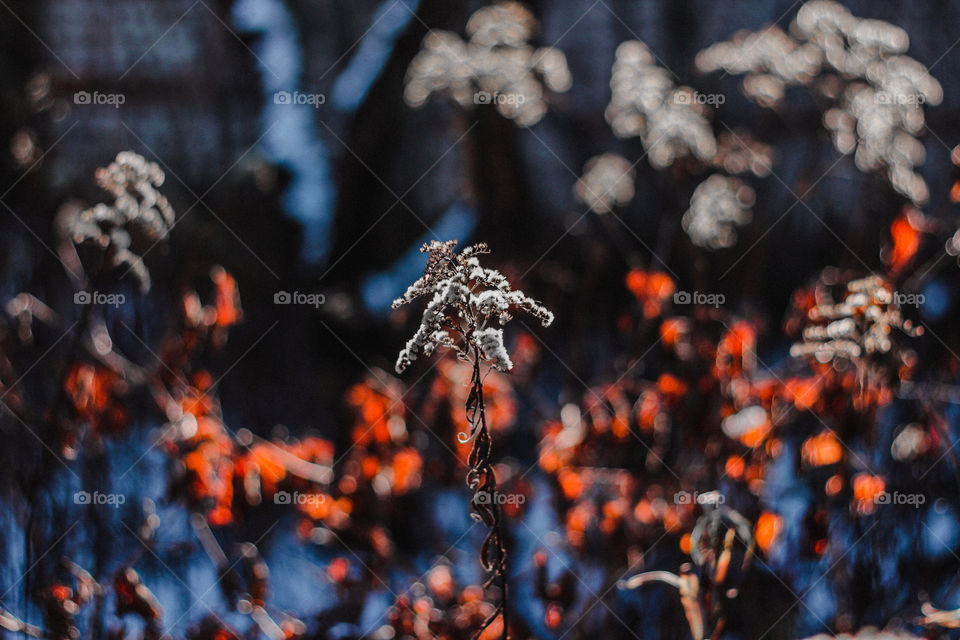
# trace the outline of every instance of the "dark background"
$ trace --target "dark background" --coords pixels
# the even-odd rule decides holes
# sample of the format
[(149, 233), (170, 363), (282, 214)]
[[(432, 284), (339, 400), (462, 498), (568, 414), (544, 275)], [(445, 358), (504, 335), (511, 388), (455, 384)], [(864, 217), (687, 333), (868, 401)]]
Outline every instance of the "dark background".
[[(768, 318), (764, 347), (771, 363), (784, 358), (789, 341), (774, 336), (794, 290), (828, 264), (863, 272), (878, 268), (888, 226), (905, 203), (880, 176), (858, 173), (851, 157), (838, 160), (817, 108), (803, 90), (791, 90), (780, 112), (761, 109), (739, 94), (739, 77), (698, 76), (692, 61), (699, 50), (736, 32), (776, 22), (786, 28), (800, 4), (785, 1), (567, 0), (529, 2), (542, 26), (536, 42), (563, 50), (573, 76), (573, 89), (554, 98), (545, 119), (526, 131), (487, 108), (465, 111), (440, 95), (415, 111), (402, 102), (404, 72), (429, 28), (462, 32), (467, 19), (482, 3), (450, 0), (386, 1), (277, 0), (260, 6), (285, 9), (289, 22), (271, 30), (237, 23), (237, 3), (213, 0), (7, 0), (0, 9), (0, 256), (0, 299), (29, 289), (52, 305), (71, 296), (54, 255), (52, 225), (57, 209), (69, 198), (98, 202), (93, 173), (124, 149), (134, 150), (159, 163), (168, 174), (164, 191), (180, 218), (168, 245), (158, 246), (145, 257), (155, 284), (145, 296), (120, 283), (136, 303), (118, 312), (149, 345), (164, 328), (161, 319), (183, 285), (212, 263), (224, 265), (238, 280), (246, 316), (221, 355), (222, 370), (236, 363), (220, 388), (227, 423), (266, 435), (279, 423), (298, 433), (314, 430), (336, 440), (345, 438), (343, 392), (375, 366), (390, 370), (410, 326), (405, 314), (391, 314), (362, 294), (369, 279), (385, 273), (395, 296), (405, 284), (390, 271), (452, 207), (461, 207), (474, 229), (460, 241), (484, 240), (493, 248), (493, 260), (557, 314), (554, 328), (538, 332), (556, 358), (546, 355), (540, 387), (554, 405), (579, 398), (586, 383), (617, 376), (630, 349), (614, 329), (628, 298), (622, 279), (628, 267), (668, 268), (687, 289), (722, 292), (731, 311)], [(637, 167), (637, 196), (619, 212), (620, 220), (588, 214), (572, 193), (586, 159), (610, 150), (635, 160), (643, 151), (638, 139), (617, 140), (603, 118), (615, 48), (621, 41), (641, 38), (686, 84), (727, 98), (714, 115), (715, 132), (740, 128), (777, 149), (776, 177), (755, 182), (757, 205), (735, 248), (710, 254), (692, 246), (678, 225), (694, 186), (641, 162)], [(909, 54), (928, 66), (944, 88), (943, 104), (927, 108), (926, 162), (921, 171), (933, 194), (924, 211), (955, 227), (956, 210), (946, 197), (954, 177), (948, 153), (960, 140), (960, 53), (955, 26), (960, 24), (960, 1), (843, 2), (855, 15), (891, 21), (911, 34)], [(1, 585), (6, 589), (36, 558), (16, 542), (24, 517), (40, 519), (57, 532), (71, 516), (57, 512), (55, 495), (45, 504), (24, 504), (14, 473), (8, 483)], [(327, 96), (303, 129), (270, 143), (271, 74), (260, 58), (284, 75), (299, 64), (299, 90)], [(323, 256), (311, 255), (309, 234), (284, 203), (284, 192), (299, 178), (312, 182), (314, 225), (327, 247)], [(535, 426), (550, 410), (529, 409), (512, 454), (522, 460), (535, 460)], [(276, 290), (321, 291), (327, 302), (319, 310), (272, 305)], [(74, 105), (75, 91), (124, 94), (122, 107)], [(946, 311), (926, 318), (948, 345), (956, 345), (955, 317)], [(268, 36), (290, 43), (297, 56), (277, 64), (262, 50)], [(294, 609), (309, 600), (294, 579), (276, 595), (289, 598)], [(25, 608), (29, 590), (23, 584), (2, 600), (9, 609)], [(145, 440), (116, 443), (118, 457), (134, 456)], [(941, 281), (948, 310), (955, 304), (952, 272)], [(25, 162), (12, 151), (15, 139), (36, 145)], [(270, 562), (281, 573), (301, 556), (293, 551)], [(305, 159), (292, 159), (283, 145), (310, 147)], [(122, 349), (147, 359), (139, 342), (127, 337)], [(147, 494), (163, 481), (146, 473), (140, 479)], [(164, 597), (183, 603), (186, 596), (171, 584)], [(41, 392), (50, 381), (31, 378), (26, 382)], [(39, 84), (49, 86), (38, 100), (30, 91)], [(824, 175), (800, 206), (795, 200)], [(363, 37), (384, 37), (378, 48)]]

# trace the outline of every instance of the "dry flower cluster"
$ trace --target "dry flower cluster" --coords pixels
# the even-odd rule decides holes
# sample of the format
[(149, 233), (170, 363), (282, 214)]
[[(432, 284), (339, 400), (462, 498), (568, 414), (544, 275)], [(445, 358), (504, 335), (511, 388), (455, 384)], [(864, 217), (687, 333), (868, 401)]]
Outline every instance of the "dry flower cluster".
[[(541, 344), (531, 332), (505, 338), (505, 327), (520, 310), (551, 326), (552, 312), (480, 261), (488, 246), (430, 241), (424, 272), (393, 305), (399, 308), (423, 297), (426, 307), (394, 366), (399, 375), (422, 357), (443, 357), (420, 390), (375, 367), (344, 385), (344, 415), (330, 418), (337, 436), (292, 435), (278, 425), (268, 438), (229, 429), (211, 365), (244, 315), (235, 276), (215, 264), (184, 273), (206, 289), (183, 288), (161, 338), (141, 344), (154, 358), (142, 365), (119, 347), (95, 302), (73, 326), (29, 292), (5, 303), (9, 322), (0, 333), (0, 396), (9, 415), (43, 433), (44, 461), (98, 466), (111, 446), (132, 432), (142, 406), (163, 426), (152, 444), (165, 454), (163, 497), (127, 506), (138, 519), (135, 554), (82, 568), (69, 559), (40, 558), (25, 614), (8, 601), (0, 609), (0, 630), (36, 638), (77, 640), (90, 620), (90, 638), (157, 640), (178, 634), (151, 588), (150, 566), (196, 549), (211, 561), (231, 625), (212, 612), (186, 630), (187, 640), (329, 640), (486, 640), (611, 633), (589, 617), (606, 609), (624, 626), (653, 610), (659, 635), (694, 639), (794, 637), (827, 630), (808, 640), (909, 640), (906, 628), (960, 629), (952, 566), (928, 551), (928, 517), (957, 528), (955, 451), (956, 360), (917, 345), (924, 332), (900, 299), (943, 259), (944, 225), (910, 205), (891, 223), (879, 275), (830, 267), (794, 293), (782, 329), (754, 310), (681, 299), (681, 283), (665, 272), (630, 268), (617, 298), (608, 367), (576, 391), (535, 374)], [(701, 69), (746, 74), (743, 91), (764, 106), (778, 108), (790, 86), (808, 85), (825, 104), (823, 119), (836, 147), (865, 171), (884, 168), (895, 190), (920, 205), (928, 189), (915, 170), (922, 160), (923, 104), (939, 102), (943, 90), (922, 65), (906, 55), (908, 35), (893, 24), (857, 18), (833, 1), (804, 3), (788, 33), (773, 27), (707, 48), (697, 58)], [(750, 217), (755, 194), (746, 179), (768, 175), (777, 152), (745, 133), (714, 133), (709, 109), (692, 88), (677, 86), (645, 44), (629, 40), (618, 47), (606, 117), (617, 137), (639, 137), (653, 168), (666, 172), (690, 202), (681, 224), (693, 244), (709, 250), (730, 247)], [(466, 26), (467, 41), (449, 32), (431, 32), (408, 72), (405, 97), (415, 107), (442, 91), (464, 106), (491, 102), (504, 117), (528, 127), (545, 116), (548, 91), (565, 91), (571, 80), (562, 52), (530, 46), (537, 22), (522, 5), (506, 1), (477, 11)], [(61, 255), (77, 286), (95, 255), (110, 269), (125, 265), (148, 288), (151, 276), (134, 246), (166, 239), (176, 220), (162, 194), (163, 171), (137, 154), (125, 151), (96, 177), (115, 203), (64, 210)], [(268, 541), (248, 542), (256, 524), (279, 514), (295, 521), (290, 541), (309, 551), (334, 595), (327, 610), (288, 613), (271, 600)], [(425, 501), (466, 481), (474, 518), (487, 526), (479, 557), (486, 578), (472, 585), (448, 559), (467, 532), (439, 557), (421, 538)], [(636, 197), (634, 163), (606, 152), (589, 160), (574, 192), (593, 212), (610, 214)], [(15, 370), (22, 352), (43, 334), (33, 326), (54, 327), (75, 338), (54, 371), (55, 400), (36, 404)], [(531, 445), (495, 465), (494, 441)], [(182, 517), (188, 539), (169, 540), (171, 512)], [(787, 615), (800, 604), (810, 613), (799, 632)], [(932, 244), (937, 246), (928, 269), (909, 269)], [(929, 500), (926, 506), (889, 501), (896, 492)], [(759, 607), (771, 584), (790, 593)], [(960, 230), (945, 245), (946, 255), (960, 255)], [(893, 594), (884, 586), (899, 581), (910, 588)], [(822, 621), (818, 600), (835, 607)], [(45, 532), (30, 528), (27, 548)], [(958, 545), (941, 541), (947, 560)], [(535, 429), (514, 429), (534, 415)], [(153, 585), (168, 603), (168, 585)], [(67, 512), (98, 513), (88, 504)], [(494, 495), (523, 498), (499, 504)], [(960, 180), (950, 198), (960, 203)]]
[(635, 171), (629, 161), (618, 154), (606, 153), (590, 159), (585, 166), (583, 175), (578, 181), (575, 187), (575, 195), (594, 212), (601, 214), (610, 212), (617, 206), (623, 205), (633, 200)]
[(649, 49), (641, 41), (627, 41), (618, 46), (612, 72), (611, 83), (612, 97), (606, 111), (606, 117), (616, 135), (623, 138), (640, 136), (652, 167), (663, 169), (671, 165), (680, 157), (691, 156), (707, 164), (717, 152), (717, 145), (709, 118), (709, 108), (696, 99), (695, 91), (689, 87), (676, 87), (669, 72), (658, 64)]
[(682, 218), (682, 227), (695, 245), (711, 249), (717, 249), (733, 246), (736, 241), (736, 228), (749, 222), (752, 216), (751, 209), (755, 199), (754, 191), (738, 179), (714, 174), (696, 187), (690, 201), (690, 207)]
[(433, 241), (420, 248), (428, 257), (424, 273), (392, 304), (396, 308), (423, 296), (430, 297), (418, 328), (398, 357), (396, 371), (402, 373), (420, 353), (428, 356), (439, 347), (453, 349), (461, 359), (471, 362), (472, 368), (469, 393), (464, 404), (469, 431), (458, 434), (460, 444), (473, 440), (473, 446), (468, 458), (467, 486), (473, 491), (473, 516), (490, 529), (480, 550), (480, 562), (488, 576), (483, 588), (498, 584), (501, 592), (500, 601), (481, 625), (478, 637), (499, 623), (507, 640), (509, 627), (509, 610), (507, 552), (501, 527), (502, 507), (489, 498), (496, 494), (498, 485), (492, 462), (492, 439), (487, 423), (482, 364), (503, 372), (514, 368), (505, 344), (502, 329), (486, 326), (494, 317), (501, 327), (510, 321), (515, 310), (523, 310), (538, 318), (546, 328), (555, 318), (549, 310), (519, 290), (514, 290), (505, 276), (496, 270), (481, 267), (478, 256), (489, 252), (485, 244), (471, 245), (456, 253), (456, 239), (444, 242)]
[(425, 37), (420, 51), (408, 67), (404, 95), (407, 103), (415, 107), (422, 106), (433, 93), (446, 92), (465, 109), (480, 104), (493, 104), (501, 114), (523, 126), (531, 126), (541, 120), (547, 111), (547, 96), (545, 91), (564, 92), (570, 88), (572, 79), (563, 53), (554, 47), (533, 48), (528, 42), (535, 32), (537, 24), (532, 14), (519, 2), (504, 2), (478, 10), (468, 21), (466, 28), (469, 39), (465, 42), (457, 34), (447, 31), (433, 31)]
[(889, 353), (893, 345), (892, 329), (897, 329), (909, 336), (922, 335), (922, 328), (916, 328), (910, 320), (903, 318), (899, 308), (894, 299), (894, 292), (880, 276), (870, 276), (847, 283), (847, 294), (839, 304), (825, 299), (809, 310), (808, 315), (811, 324), (803, 330), (803, 342), (795, 344), (791, 349), (792, 357), (813, 356), (820, 362), (828, 362), (838, 357), (857, 362), (864, 356)]
[(395, 370), (401, 374), (421, 353), (429, 357), (437, 348), (451, 348), (465, 359), (483, 361), (499, 371), (508, 371), (513, 365), (503, 341), (503, 329), (487, 326), (493, 319), (501, 327), (511, 320), (511, 313), (517, 310), (527, 311), (548, 327), (553, 321), (553, 314), (521, 291), (514, 290), (500, 271), (481, 267), (478, 256), (488, 252), (487, 247), (482, 244), (466, 247), (459, 253), (455, 252), (456, 241), (433, 241), (420, 249), (430, 256), (425, 273), (392, 305), (396, 308), (424, 296), (429, 298), (418, 328), (398, 357)]
[(800, 8), (788, 34), (773, 25), (758, 32), (740, 32), (732, 40), (712, 45), (698, 54), (697, 65), (704, 72), (720, 70), (736, 74), (745, 74), (743, 89), (746, 95), (764, 106), (775, 108), (784, 97), (786, 88), (798, 85), (809, 86), (824, 103), (823, 123), (832, 134), (835, 147), (843, 154), (855, 153), (856, 167), (865, 172), (883, 169), (894, 189), (917, 204), (924, 204), (929, 196), (928, 187), (915, 168), (925, 160), (924, 147), (917, 137), (924, 129), (924, 104), (939, 105), (943, 95), (942, 87), (923, 64), (905, 54), (909, 46), (909, 36), (899, 27), (882, 21), (857, 18), (843, 6), (830, 0), (812, 0)]
[(165, 175), (158, 165), (133, 152), (120, 152), (108, 167), (99, 169), (96, 174), (97, 184), (115, 198), (111, 205), (101, 203), (81, 212), (68, 223), (68, 232), (76, 245), (88, 244), (105, 253), (110, 267), (127, 266), (140, 282), (143, 289), (149, 289), (149, 274), (140, 256), (133, 251), (133, 241), (140, 238), (152, 243), (163, 240), (175, 223), (174, 212), (167, 200), (157, 189), (164, 184)]
[[(719, 139), (714, 135), (707, 101), (690, 87), (676, 87), (669, 71), (658, 64), (650, 49), (641, 41), (626, 41), (618, 47), (611, 77), (612, 99), (606, 110), (606, 117), (615, 135), (622, 138), (640, 137), (651, 166), (661, 171), (685, 158), (699, 168), (715, 167), (729, 174), (749, 172), (757, 176), (768, 175), (775, 155), (770, 147), (754, 140), (747, 134), (724, 133)], [(736, 243), (736, 228), (749, 222), (754, 199), (753, 190), (740, 180), (716, 173), (700, 183), (693, 192), (688, 210), (683, 217), (682, 226), (695, 245), (712, 250), (729, 247)], [(629, 161), (617, 154), (608, 153), (588, 159), (583, 174), (575, 186), (575, 196), (596, 213), (606, 213), (633, 200), (635, 174)]]

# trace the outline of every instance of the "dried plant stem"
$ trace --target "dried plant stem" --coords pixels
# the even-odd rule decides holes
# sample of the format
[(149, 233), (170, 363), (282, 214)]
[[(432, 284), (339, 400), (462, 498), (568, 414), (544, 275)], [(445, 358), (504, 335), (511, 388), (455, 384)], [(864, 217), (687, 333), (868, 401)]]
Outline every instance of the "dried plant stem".
[(487, 324), (495, 320), (501, 327), (511, 320), (513, 312), (523, 310), (539, 319), (544, 326), (551, 325), (555, 317), (547, 308), (521, 291), (513, 289), (506, 277), (497, 270), (482, 267), (477, 256), (488, 253), (487, 245), (481, 243), (467, 247), (459, 254), (455, 253), (456, 239), (444, 242), (436, 241), (424, 245), (420, 250), (429, 255), (424, 272), (392, 306), (396, 308), (423, 296), (429, 296), (419, 327), (400, 353), (394, 368), (401, 374), (419, 356), (429, 356), (438, 349), (453, 349), (458, 357), (473, 364), (470, 392), (465, 403), (465, 412), (470, 432), (457, 434), (461, 445), (473, 441), (465, 483), (473, 492), (471, 503), (474, 518), (490, 529), (480, 551), (481, 564), (488, 575), (484, 589), (498, 582), (502, 591), (500, 602), (482, 624), (475, 637), (479, 638), (498, 617), (502, 616), (502, 640), (508, 640), (508, 579), (506, 567), (506, 551), (502, 534), (500, 505), (496, 495), (497, 481), (491, 462), (492, 443), (485, 417), (482, 365), (505, 372), (514, 367), (504, 342), (503, 329), (491, 327)]
[(483, 568), (489, 575), (484, 584), (484, 589), (499, 581), (502, 593), (500, 602), (474, 635), (477, 639), (501, 614), (503, 626), (502, 639), (508, 640), (508, 595), (507, 556), (501, 529), (501, 508), (495, 498), (496, 478), (491, 462), (492, 441), (486, 424), (481, 367), (481, 354), (478, 348), (474, 347), (473, 369), (470, 392), (465, 406), (467, 419), (471, 426), (469, 437), (474, 442), (468, 459), (470, 468), (466, 477), (467, 486), (475, 492), (471, 504), (474, 511), (473, 516), (484, 523), (490, 529), (481, 549), (480, 558)]

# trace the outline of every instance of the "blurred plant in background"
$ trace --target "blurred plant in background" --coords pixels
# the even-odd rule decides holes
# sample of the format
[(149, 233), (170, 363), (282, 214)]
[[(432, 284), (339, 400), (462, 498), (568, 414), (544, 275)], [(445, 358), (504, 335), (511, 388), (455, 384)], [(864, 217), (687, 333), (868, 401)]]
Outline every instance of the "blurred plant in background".
[(764, 106), (774, 108), (784, 99), (786, 88), (795, 85), (809, 86), (821, 100), (824, 126), (831, 132), (836, 149), (843, 154), (855, 153), (856, 166), (863, 172), (883, 169), (894, 189), (916, 204), (925, 204), (930, 196), (928, 186), (914, 168), (923, 163), (926, 155), (922, 143), (916, 138), (924, 131), (924, 104), (939, 105), (943, 96), (942, 87), (922, 63), (904, 54), (909, 47), (909, 36), (903, 29), (883, 21), (857, 18), (845, 7), (831, 0), (814, 0), (803, 4), (787, 34), (774, 25), (756, 33), (741, 32), (731, 41), (714, 44), (698, 54), (697, 65), (705, 73), (720, 70), (735, 74), (746, 74), (743, 84), (744, 93)]
[(538, 27), (535, 18), (525, 6), (516, 2), (503, 2), (479, 10), (470, 17), (465, 29), (470, 40), (464, 41), (455, 33), (444, 31), (433, 31), (424, 39), (421, 52), (413, 59), (407, 72), (404, 94), (406, 102), (414, 107), (422, 106), (433, 92), (447, 92), (462, 107), (471, 108), (475, 105), (492, 104), (505, 117), (515, 121), (522, 126), (532, 126), (542, 119), (547, 110), (547, 91), (561, 93), (569, 89), (572, 81), (564, 53), (553, 47), (534, 48), (527, 43)]
[[(676, 87), (669, 70), (659, 65), (655, 57), (643, 42), (632, 40), (618, 45), (610, 83), (612, 94), (605, 116), (617, 138), (640, 137), (647, 158), (652, 167), (663, 171), (675, 165), (680, 172), (696, 174), (712, 167), (731, 173), (751, 173), (756, 176), (768, 176), (774, 157), (771, 148), (755, 141), (747, 134), (724, 132), (719, 138), (715, 136), (710, 119), (710, 105), (717, 106), (726, 100), (722, 94), (704, 95), (687, 86)], [(709, 249), (728, 248), (736, 243), (736, 228), (750, 222), (754, 191), (739, 180), (719, 174), (713, 174), (697, 186), (690, 199), (690, 207), (682, 219), (682, 227), (695, 245)], [(617, 155), (608, 153), (590, 159), (584, 168), (584, 175), (576, 186), (576, 196), (596, 213), (610, 212), (613, 205), (624, 205), (634, 198), (634, 165)]]

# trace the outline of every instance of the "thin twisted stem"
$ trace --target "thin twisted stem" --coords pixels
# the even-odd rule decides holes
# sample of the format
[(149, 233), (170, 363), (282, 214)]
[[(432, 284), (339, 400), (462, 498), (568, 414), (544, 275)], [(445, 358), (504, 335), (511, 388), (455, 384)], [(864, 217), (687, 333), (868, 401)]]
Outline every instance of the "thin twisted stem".
[(480, 550), (480, 560), (484, 570), (489, 574), (483, 586), (487, 588), (495, 583), (499, 582), (502, 592), (501, 600), (474, 636), (475, 640), (501, 615), (503, 624), (502, 640), (508, 640), (508, 596), (507, 555), (501, 528), (501, 509), (495, 494), (497, 486), (495, 474), (491, 462), (492, 440), (486, 423), (479, 349), (474, 347), (471, 387), (465, 406), (467, 419), (471, 427), (470, 436), (473, 444), (468, 460), (470, 468), (466, 477), (467, 486), (474, 492), (471, 504), (474, 512), (473, 517), (484, 523), (490, 529)]

